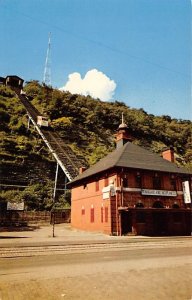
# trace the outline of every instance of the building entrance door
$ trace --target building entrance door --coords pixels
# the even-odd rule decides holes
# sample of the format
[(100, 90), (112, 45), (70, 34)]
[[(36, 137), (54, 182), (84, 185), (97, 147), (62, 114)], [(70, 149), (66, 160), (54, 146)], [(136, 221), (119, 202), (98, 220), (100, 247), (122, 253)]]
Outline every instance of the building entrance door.
[(121, 214), (121, 225), (122, 235), (127, 234), (132, 232), (132, 213), (129, 211), (122, 211)]
[(168, 235), (168, 231), (167, 214), (165, 212), (161, 212), (160, 211), (156, 212), (153, 212), (153, 235), (158, 236), (163, 236)]

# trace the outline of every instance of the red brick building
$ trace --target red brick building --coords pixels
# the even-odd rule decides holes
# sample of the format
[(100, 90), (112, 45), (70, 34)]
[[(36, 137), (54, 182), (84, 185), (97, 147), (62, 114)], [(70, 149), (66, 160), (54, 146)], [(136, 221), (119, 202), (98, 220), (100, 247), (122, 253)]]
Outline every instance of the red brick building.
[(72, 191), (71, 223), (73, 227), (90, 231), (99, 231), (108, 234), (120, 235), (125, 234), (152, 235), (191, 235), (191, 200), (190, 189), (192, 177), (190, 172), (184, 168), (179, 167), (173, 163), (174, 157), (173, 149), (168, 149), (164, 152), (162, 157), (143, 148), (132, 143), (132, 139), (128, 131), (127, 125), (123, 123), (119, 126), (116, 138), (117, 146), (115, 150), (93, 166), (83, 172), (70, 183)]

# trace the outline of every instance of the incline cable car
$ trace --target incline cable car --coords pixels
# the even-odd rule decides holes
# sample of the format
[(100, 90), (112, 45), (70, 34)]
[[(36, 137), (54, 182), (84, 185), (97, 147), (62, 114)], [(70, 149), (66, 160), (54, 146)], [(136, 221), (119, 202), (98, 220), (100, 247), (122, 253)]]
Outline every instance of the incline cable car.
[(15, 75), (10, 75), (6, 77), (5, 80), (5, 85), (6, 85), (19, 88), (21, 89), (23, 88), (23, 84), (24, 80), (21, 78)]
[(39, 125), (39, 127), (49, 127), (49, 122), (47, 117), (43, 116), (37, 116), (37, 125)]

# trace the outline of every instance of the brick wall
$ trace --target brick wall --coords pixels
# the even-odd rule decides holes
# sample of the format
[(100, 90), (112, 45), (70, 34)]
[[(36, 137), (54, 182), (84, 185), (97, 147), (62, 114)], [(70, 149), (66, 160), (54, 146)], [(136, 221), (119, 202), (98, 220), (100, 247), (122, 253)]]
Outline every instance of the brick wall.
[[(121, 215), (118, 208), (127, 210), (124, 207), (135, 209), (138, 203), (142, 203), (145, 208), (150, 209), (154, 207), (154, 203), (158, 201), (161, 202), (164, 208), (175, 208), (174, 205), (177, 204), (181, 210), (187, 208), (183, 200), (181, 179), (170, 174), (153, 171), (149, 171), (125, 170), (121, 169), (111, 175), (106, 173), (99, 177), (96, 173), (95, 178), (83, 185), (77, 187), (73, 187), (72, 192), (72, 206), (71, 223), (73, 227), (89, 231), (100, 231), (109, 234), (121, 234)], [(163, 190), (168, 191), (176, 191), (178, 196), (163, 196), (141, 195), (141, 189)], [(116, 195), (105, 198), (102, 189), (113, 180), (115, 188), (117, 188)], [(143, 233), (146, 232), (150, 232), (150, 220), (149, 216), (147, 228), (141, 223), (137, 224), (138, 227), (136, 231)], [(154, 178), (160, 178), (161, 187), (154, 187)], [(133, 211), (132, 217), (133, 227), (136, 227), (136, 216)], [(126, 188), (122, 187), (122, 183), (128, 184)], [(136, 179), (141, 176), (141, 181)], [(174, 185), (172, 182), (173, 179)]]
[[(80, 186), (72, 189), (71, 217), (71, 224), (73, 227), (89, 231), (99, 231), (103, 232), (107, 234), (112, 234), (112, 218), (111, 220), (112, 209), (114, 215), (114, 206), (111, 210), (110, 199), (103, 199), (103, 195), (102, 190), (107, 184), (106, 178), (102, 178), (99, 180), (89, 182), (85, 185)], [(108, 182), (116, 178), (114, 175), (108, 178)]]

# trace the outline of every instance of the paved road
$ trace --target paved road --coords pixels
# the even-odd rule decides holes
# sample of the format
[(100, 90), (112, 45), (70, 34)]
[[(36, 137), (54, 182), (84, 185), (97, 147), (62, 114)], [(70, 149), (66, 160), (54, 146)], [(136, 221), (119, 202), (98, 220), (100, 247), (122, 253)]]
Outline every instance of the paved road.
[(19, 299), (17, 300), (47, 299), (88, 300), (106, 299), (123, 300), (149, 300), (153, 299), (174, 300), (191, 300), (192, 292), (191, 282), (192, 278), (192, 268), (191, 239), (186, 240), (178, 238), (170, 241), (166, 239), (144, 242), (116, 244), (110, 245), (105, 244), (94, 245), (94, 247), (73, 248), (57, 249), (53, 249), (49, 246), (39, 249), (39, 256), (37, 248), (26, 248), (22, 256), (11, 254), (0, 259), (0, 300), (6, 300)]
[(149, 249), (174, 248), (180, 248), (185, 247), (192, 248), (192, 239), (175, 238), (169, 239), (165, 238), (157, 239), (153, 238), (149, 239), (139, 238), (141, 239), (134, 239), (117, 241), (88, 241), (80, 243), (71, 242), (69, 243), (60, 243), (55, 245), (45, 244), (40, 243), (32, 247), (30, 244), (18, 245), (14, 245), (14, 241), (11, 245), (3, 245), (0, 249), (0, 258), (5, 258), (37, 256), (43, 255), (54, 254), (59, 254), (72, 253), (80, 253), (90, 251), (88, 252), (102, 251), (102, 252), (110, 250), (122, 249), (126, 250), (141, 249)]

